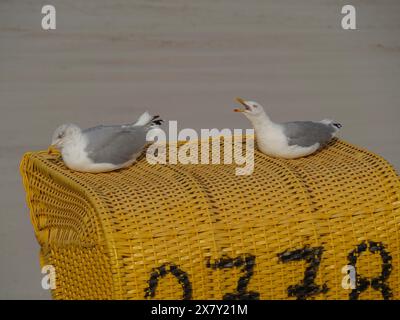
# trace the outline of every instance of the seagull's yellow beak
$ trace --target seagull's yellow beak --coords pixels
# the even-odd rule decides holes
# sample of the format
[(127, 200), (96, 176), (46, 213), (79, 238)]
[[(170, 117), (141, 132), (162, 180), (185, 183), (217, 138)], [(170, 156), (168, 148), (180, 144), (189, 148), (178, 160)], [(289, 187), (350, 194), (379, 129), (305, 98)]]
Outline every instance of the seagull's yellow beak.
[[(247, 107), (246, 103), (245, 102), (242, 98), (236, 98), (236, 101), (243, 105), (243, 106)], [(244, 109), (240, 109), (236, 108), (235, 110), (234, 108), (234, 112), (245, 112), (245, 110)]]
[(57, 146), (53, 144), (49, 146), (47, 152), (49, 153), (47, 154), (57, 153), (58, 151), (56, 147)]

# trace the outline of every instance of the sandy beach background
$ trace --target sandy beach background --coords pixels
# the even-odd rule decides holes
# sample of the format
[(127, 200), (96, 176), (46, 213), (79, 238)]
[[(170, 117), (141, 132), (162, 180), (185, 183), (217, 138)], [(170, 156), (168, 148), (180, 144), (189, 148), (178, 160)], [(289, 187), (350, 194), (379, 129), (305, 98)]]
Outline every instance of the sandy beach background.
[[(0, 205), (0, 299), (49, 299), (50, 293), (42, 289), (38, 255), (39, 249), (31, 226), (18, 166), (24, 152), (47, 148), (54, 128), (63, 122), (74, 122), (85, 128), (101, 123), (108, 124), (129, 122), (146, 110), (159, 114), (166, 120), (177, 120), (179, 128), (248, 128), (249, 124), (244, 117), (232, 112), (235, 96), (256, 100), (265, 105), (273, 119), (279, 121), (332, 118), (343, 123), (342, 138), (382, 155), (400, 171), (400, 0), (376, 0), (350, 1), (357, 8), (357, 30), (347, 31), (341, 28), (341, 7), (348, 2), (333, 0), (287, 0), (277, 1), (255, 0), (209, 0), (195, 1), (173, 0), (127, 0), (21, 1), (0, 0)], [(43, 32), (41, 25), (43, 4), (53, 4), (57, 11), (57, 30)]]

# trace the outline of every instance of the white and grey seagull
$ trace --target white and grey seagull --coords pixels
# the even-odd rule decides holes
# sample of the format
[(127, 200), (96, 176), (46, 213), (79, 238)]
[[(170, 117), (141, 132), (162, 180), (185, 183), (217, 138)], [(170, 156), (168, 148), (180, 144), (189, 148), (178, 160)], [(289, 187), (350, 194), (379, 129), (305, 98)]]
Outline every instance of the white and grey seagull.
[(48, 150), (50, 154), (54, 149), (58, 149), (61, 153), (62, 158), (67, 167), (77, 171), (94, 173), (111, 171), (127, 167), (134, 163), (137, 158), (142, 152), (147, 142), (146, 137), (149, 130), (158, 127), (163, 121), (157, 116), (151, 116), (148, 112), (144, 112), (135, 123), (122, 125), (102, 125), (82, 130), (76, 124), (64, 124), (58, 127), (54, 132), (51, 145)]
[(325, 119), (320, 121), (298, 121), (282, 123), (276, 123), (272, 121), (260, 104), (254, 101), (246, 101), (240, 98), (236, 99), (245, 109), (233, 109), (237, 112), (242, 112), (250, 121), (254, 127), (257, 145), (260, 151), (267, 155), (289, 159), (293, 159), (308, 156), (327, 144), (330, 140), (336, 136), (342, 125), (332, 120)]

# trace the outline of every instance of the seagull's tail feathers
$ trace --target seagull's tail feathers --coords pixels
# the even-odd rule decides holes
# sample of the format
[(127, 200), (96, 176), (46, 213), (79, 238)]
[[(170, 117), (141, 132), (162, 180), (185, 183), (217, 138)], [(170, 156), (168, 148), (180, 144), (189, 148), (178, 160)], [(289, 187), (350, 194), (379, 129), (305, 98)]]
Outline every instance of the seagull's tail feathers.
[(159, 115), (153, 116), (151, 116), (147, 111), (143, 113), (139, 118), (133, 125), (134, 126), (148, 126), (152, 127), (161, 125), (163, 122)]
[(330, 125), (336, 128), (337, 129), (338, 129), (342, 128), (342, 124), (339, 123), (333, 120), (329, 119), (325, 119), (321, 121), (320, 122), (327, 125)]
[(325, 119), (320, 122), (327, 125), (328, 125), (332, 127), (333, 127), (334, 131), (333, 136), (337, 136), (336, 135), (342, 127), (342, 124), (339, 123), (333, 120), (327, 119)]
[(342, 124), (335, 122), (333, 122), (332, 125), (338, 129), (341, 129), (342, 128)]
[(161, 119), (159, 115), (154, 115), (156, 116), (153, 116), (150, 122), (150, 127), (157, 127), (161, 125), (164, 121), (165, 120)]
[(136, 126), (144, 126), (148, 124), (152, 121), (153, 118), (147, 111), (143, 113), (133, 125)]

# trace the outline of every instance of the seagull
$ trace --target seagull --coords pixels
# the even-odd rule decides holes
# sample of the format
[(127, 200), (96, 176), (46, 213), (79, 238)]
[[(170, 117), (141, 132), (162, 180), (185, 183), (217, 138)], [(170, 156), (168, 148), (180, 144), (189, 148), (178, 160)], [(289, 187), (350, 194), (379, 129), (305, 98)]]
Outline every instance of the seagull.
[(127, 167), (134, 163), (137, 158), (142, 152), (147, 142), (146, 135), (150, 129), (157, 129), (162, 124), (163, 120), (158, 116), (151, 116), (148, 112), (144, 112), (135, 123), (122, 125), (101, 125), (83, 130), (74, 124), (63, 124), (56, 129), (53, 135), (51, 144), (47, 152), (51, 153), (55, 149), (60, 151), (63, 160), (67, 167), (76, 171), (95, 173), (103, 172), (107, 172)]
[(254, 101), (246, 101), (240, 98), (236, 99), (245, 109), (234, 109), (235, 112), (242, 112), (250, 121), (254, 127), (257, 145), (260, 151), (268, 155), (275, 157), (289, 159), (293, 159), (307, 156), (315, 152), (325, 145), (336, 136), (342, 125), (332, 120), (325, 119), (320, 121), (298, 121), (282, 123), (276, 123), (271, 120), (264, 110), (263, 106)]

